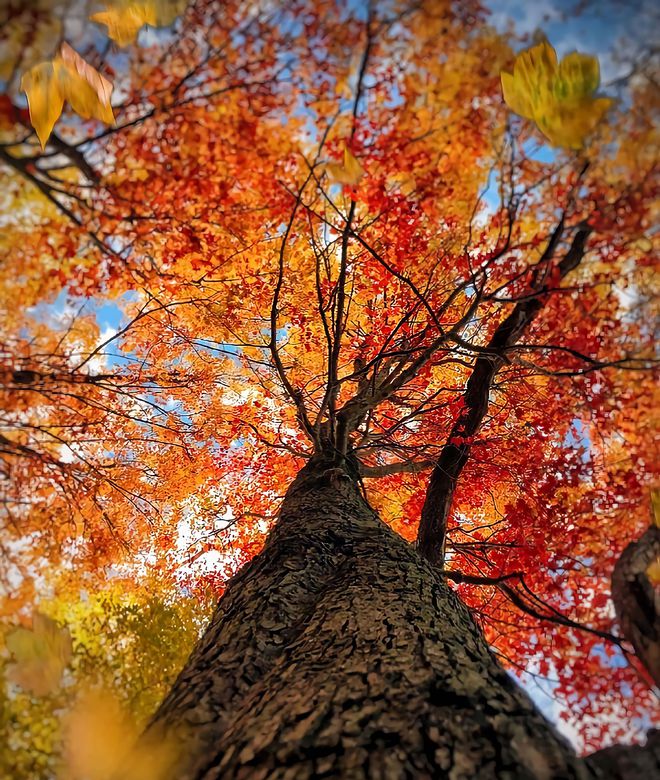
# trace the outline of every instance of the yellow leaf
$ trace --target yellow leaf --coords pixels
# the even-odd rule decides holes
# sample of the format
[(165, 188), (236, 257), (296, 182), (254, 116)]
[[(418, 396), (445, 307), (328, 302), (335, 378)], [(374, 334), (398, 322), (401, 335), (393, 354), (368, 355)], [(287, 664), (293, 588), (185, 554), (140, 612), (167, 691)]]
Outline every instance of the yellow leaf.
[(554, 87), (554, 91), (557, 98), (588, 98), (598, 89), (600, 82), (600, 72), (598, 58), (576, 52), (572, 52), (562, 59), (558, 69)]
[(119, 776), (127, 780), (169, 780), (172, 766), (175, 762), (175, 752), (171, 743), (142, 738), (138, 741), (140, 733), (130, 716), (124, 711), (116, 698), (107, 692), (93, 691), (83, 695), (67, 718), (65, 726), (65, 777), (69, 780), (113, 780)]
[(515, 80), (513, 75), (502, 71), (501, 76), (501, 82), (504, 101), (515, 113), (526, 118), (533, 118), (533, 108), (528, 94), (525, 90), (521, 89), (519, 83)]
[(36, 132), (43, 149), (55, 124), (61, 113), (64, 101), (68, 102), (76, 113), (85, 119), (95, 118), (109, 124), (115, 122), (110, 100), (113, 85), (100, 74), (64, 41), (52, 62), (43, 62), (30, 69), (22, 78), (21, 88), (27, 94), (31, 122)]
[(656, 559), (650, 564), (646, 570), (646, 574), (654, 587), (660, 585), (660, 559)]
[(558, 63), (555, 51), (546, 40), (539, 44), (519, 54), (514, 64), (513, 74), (502, 72), (501, 78), (504, 101), (515, 113), (532, 120), (551, 143), (556, 146), (579, 149), (613, 103), (611, 99), (594, 96), (600, 81), (598, 58), (576, 52), (570, 53)]
[(90, 19), (100, 24), (107, 26), (107, 35), (121, 47), (126, 46), (134, 42), (140, 29), (149, 22), (144, 5), (123, 8), (110, 7), (105, 11), (93, 14)]
[(365, 174), (365, 170), (357, 159), (345, 145), (344, 150), (343, 164), (335, 163), (329, 163), (325, 165), (325, 170), (329, 177), (335, 182), (353, 186), (357, 185)]
[(399, 191), (403, 195), (407, 197), (413, 194), (417, 188), (417, 183), (415, 179), (411, 174), (403, 172), (388, 175), (387, 180), (388, 187)]
[(70, 633), (66, 627), (60, 628), (56, 622), (39, 613), (34, 613), (32, 623), (32, 629), (18, 628), (7, 634), (6, 643), (16, 662), (7, 669), (9, 678), (24, 689), (39, 696), (52, 692), (59, 686), (63, 672), (71, 657), (72, 649)]
[(579, 149), (583, 146), (584, 140), (591, 133), (607, 111), (614, 101), (606, 98), (599, 98), (595, 100), (589, 99), (552, 104), (546, 107), (543, 113), (540, 108), (536, 115), (536, 121), (539, 128), (554, 146), (568, 148)]
[(94, 118), (109, 124), (114, 123), (114, 117), (110, 102), (113, 85), (84, 60), (77, 52), (64, 41), (54, 62), (58, 76), (60, 90), (65, 99), (76, 113), (85, 119)]
[(513, 78), (519, 90), (528, 97), (533, 106), (535, 101), (542, 100), (544, 95), (551, 89), (551, 85), (557, 69), (557, 59), (555, 50), (546, 40), (529, 49), (522, 51), (518, 56), (514, 65)]
[(90, 19), (98, 23), (106, 25), (108, 29), (108, 36), (120, 46), (125, 46), (134, 42), (140, 29), (145, 25), (161, 27), (170, 25), (184, 11), (188, 0), (146, 0), (142, 2), (134, 2), (130, 0), (116, 0), (106, 4), (106, 10), (92, 15)]
[(66, 726), (66, 759), (71, 777), (89, 780), (106, 780), (124, 759), (131, 747), (135, 733), (121, 712), (118, 702), (110, 696), (98, 693), (88, 693), (80, 699), (67, 719)]
[(54, 126), (62, 111), (64, 99), (61, 93), (53, 62), (44, 62), (34, 66), (22, 76), (21, 89), (27, 95), (30, 119), (43, 149)]

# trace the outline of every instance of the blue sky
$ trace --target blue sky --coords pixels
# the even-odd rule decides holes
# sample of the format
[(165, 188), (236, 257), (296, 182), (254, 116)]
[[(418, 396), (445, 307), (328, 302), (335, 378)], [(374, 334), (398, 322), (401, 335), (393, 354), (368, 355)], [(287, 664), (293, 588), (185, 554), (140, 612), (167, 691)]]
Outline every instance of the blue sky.
[(500, 30), (506, 29), (512, 21), (515, 33), (529, 35), (538, 30), (543, 32), (561, 56), (575, 49), (599, 56), (603, 84), (626, 73), (628, 69), (625, 62), (617, 61), (635, 55), (645, 44), (650, 45), (657, 40), (656, 30), (660, 21), (660, 4), (652, 0), (590, 0), (586, 9), (576, 16), (572, 11), (578, 3), (574, 0), (485, 0), (485, 5), (491, 12), (490, 22)]

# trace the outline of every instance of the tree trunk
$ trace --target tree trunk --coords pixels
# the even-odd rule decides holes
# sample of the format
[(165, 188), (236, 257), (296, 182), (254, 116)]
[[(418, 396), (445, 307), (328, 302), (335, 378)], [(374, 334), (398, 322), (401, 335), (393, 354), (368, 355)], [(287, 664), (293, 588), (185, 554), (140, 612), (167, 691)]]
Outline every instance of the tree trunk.
[(494, 659), (466, 607), (420, 555), (378, 519), (346, 472), (318, 459), (304, 468), (287, 493), (279, 519), (262, 552), (232, 579), (206, 632), (152, 721), (150, 733), (173, 729), (182, 743), (181, 764), (172, 775), (179, 780), (350, 778), (466, 778), (584, 778), (596, 776), (574, 754)]
[(634, 647), (637, 657), (645, 667), (656, 687), (660, 690), (660, 585), (657, 581), (657, 572), (654, 578), (649, 573), (651, 566), (660, 566), (660, 526), (652, 524), (639, 539), (628, 544), (615, 564), (612, 575), (612, 599), (622, 632)]
[(653, 729), (648, 732), (645, 746), (633, 745), (628, 746), (614, 745), (596, 752), (587, 757), (586, 761), (590, 767), (600, 772), (608, 780), (653, 780), (660, 777), (660, 730)]

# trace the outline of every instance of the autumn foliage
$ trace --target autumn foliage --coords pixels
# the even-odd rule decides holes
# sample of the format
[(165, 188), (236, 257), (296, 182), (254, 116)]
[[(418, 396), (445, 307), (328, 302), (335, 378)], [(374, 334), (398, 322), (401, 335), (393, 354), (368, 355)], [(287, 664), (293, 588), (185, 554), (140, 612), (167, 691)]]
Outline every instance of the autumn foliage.
[[(130, 3), (100, 5), (92, 19), (73, 22), (66, 7), (42, 2), (4, 6), (8, 60), (1, 63), (0, 160), (3, 174), (0, 309), (2, 615), (9, 675), (3, 699), (13, 754), (5, 769), (40, 778), (66, 754), (57, 709), (76, 709), (81, 692), (105, 687), (142, 723), (172, 679), (226, 580), (259, 550), (288, 484), (322, 438), (340, 442), (342, 414), (355, 398), (370, 398), (343, 442), (359, 463), (366, 495), (387, 523), (413, 543), (433, 468), (447, 444), (467, 451), (448, 515), (445, 568), (504, 664), (532, 689), (538, 679), (590, 749), (640, 731), (655, 707), (648, 679), (619, 633), (609, 595), (611, 570), (620, 552), (650, 521), (649, 491), (658, 475), (652, 443), (656, 390), (653, 383), (654, 150), (657, 97), (643, 72), (604, 96), (595, 59), (576, 54), (559, 61), (547, 41), (515, 58), (522, 45), (494, 31), (477, 2), (387, 0), (371, 7), (337, 1)], [(500, 360), (477, 431), (466, 433), (466, 386), (478, 360)], [(519, 339), (496, 352), (488, 344), (518, 303), (533, 299), (540, 305)], [(31, 675), (15, 654), (40, 652), (53, 642), (62, 667)], [(577, 234), (587, 237), (584, 255), (565, 274), (559, 262), (571, 252)]]

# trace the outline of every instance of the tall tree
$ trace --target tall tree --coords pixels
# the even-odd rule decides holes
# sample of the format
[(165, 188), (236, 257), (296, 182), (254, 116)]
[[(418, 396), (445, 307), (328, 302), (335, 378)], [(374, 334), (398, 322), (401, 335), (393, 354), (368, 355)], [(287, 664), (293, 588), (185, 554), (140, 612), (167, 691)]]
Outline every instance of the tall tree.
[[(210, 623), (152, 719), (144, 740), (176, 740), (179, 748), (157, 777), (589, 777), (609, 762), (579, 760), (506, 672), (552, 679), (566, 718), (583, 718), (582, 744), (592, 748), (619, 738), (625, 716), (648, 721), (654, 704), (646, 660), (620, 613), (621, 637), (610, 606), (610, 576), (621, 551), (648, 526), (653, 420), (653, 113), (658, 110), (650, 63), (642, 55), (632, 77), (621, 80), (619, 104), (599, 95), (597, 60), (574, 54), (559, 62), (547, 41), (516, 57), (477, 2), (275, 3), (199, 2), (191, 4), (109, 2), (93, 18), (116, 43), (110, 45), (93, 24), (76, 32), (77, 40), (26, 61), (23, 28), (68, 30), (72, 11), (8, 9), (11, 48), (0, 140), (7, 195), (2, 319), (4, 615), (26, 609), (43, 583), (44, 561), (56, 568), (47, 578), (64, 604), (84, 589), (106, 588), (109, 571), (133, 598), (152, 590), (175, 612), (177, 601), (222, 594)], [(99, 305), (125, 318), (109, 332), (98, 329)], [(38, 626), (65, 663), (69, 652), (42, 617)], [(657, 571), (644, 564), (646, 612)], [(173, 29), (138, 33), (143, 24), (167, 25), (184, 11)], [(114, 79), (114, 124), (109, 124), (109, 79)], [(30, 111), (16, 94), (21, 71)], [(625, 760), (653, 761), (651, 748)], [(73, 111), (53, 126), (66, 100)], [(644, 641), (658, 642), (653, 619)]]

